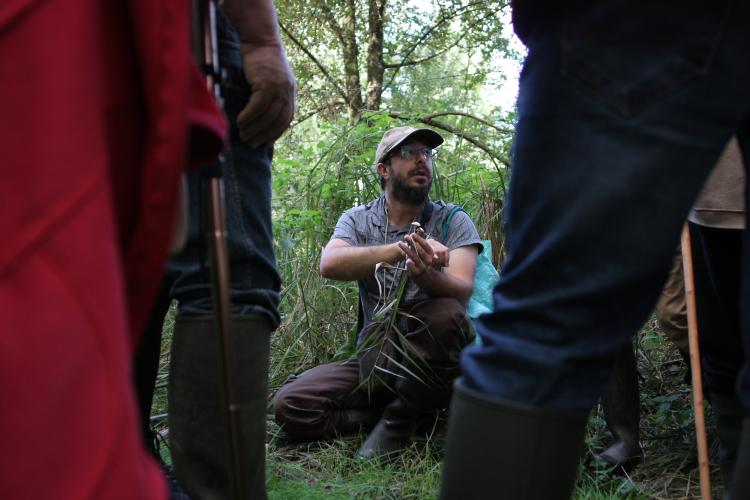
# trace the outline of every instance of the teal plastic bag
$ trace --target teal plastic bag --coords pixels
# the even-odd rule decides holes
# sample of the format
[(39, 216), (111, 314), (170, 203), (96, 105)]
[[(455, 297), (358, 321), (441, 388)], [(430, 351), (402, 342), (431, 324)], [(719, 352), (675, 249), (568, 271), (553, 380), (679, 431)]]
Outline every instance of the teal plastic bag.
[[(467, 311), (468, 316), (473, 319), (484, 313), (492, 311), (493, 305), (492, 291), (499, 278), (499, 275), (491, 260), (492, 250), (491, 240), (482, 240), (483, 251), (478, 255), (474, 280), (474, 290), (468, 304)], [(443, 233), (443, 240), (447, 238), (449, 226), (453, 216), (459, 210), (463, 211), (462, 207), (454, 206), (446, 219), (444, 220), (442, 229)]]
[(493, 305), (493, 289), (499, 278), (499, 274), (491, 261), (491, 257), (492, 253), (490, 240), (482, 240), (484, 250), (478, 255), (474, 281), (474, 289), (468, 304), (467, 311), (468, 316), (473, 319), (484, 313), (492, 311)]

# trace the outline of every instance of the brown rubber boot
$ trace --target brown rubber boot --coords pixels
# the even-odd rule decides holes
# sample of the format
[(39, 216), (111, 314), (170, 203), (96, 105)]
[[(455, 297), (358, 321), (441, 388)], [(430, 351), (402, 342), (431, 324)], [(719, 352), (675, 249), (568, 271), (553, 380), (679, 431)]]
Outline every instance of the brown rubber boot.
[(595, 457), (614, 467), (621, 467), (626, 470), (632, 468), (642, 456), (642, 450), (639, 443), (639, 431), (640, 405), (637, 368), (632, 343), (628, 342), (619, 352), (616, 357), (609, 385), (601, 401), (607, 425), (615, 438), (615, 442), (608, 448)]

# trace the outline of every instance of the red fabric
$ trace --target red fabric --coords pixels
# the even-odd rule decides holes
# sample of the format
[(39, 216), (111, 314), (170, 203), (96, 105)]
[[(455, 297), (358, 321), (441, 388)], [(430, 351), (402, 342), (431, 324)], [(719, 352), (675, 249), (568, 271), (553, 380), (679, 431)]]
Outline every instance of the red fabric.
[[(165, 186), (175, 187), (185, 164), (200, 165), (216, 157), (227, 137), (227, 125), (216, 109), (213, 98), (206, 90), (205, 82), (193, 61), (189, 49), (187, 1), (175, 1), (131, 0), (142, 84), (144, 90), (149, 133), (146, 138), (143, 160), (144, 166), (140, 189), (129, 192), (143, 193), (132, 231), (123, 235), (125, 264), (128, 271), (128, 296), (136, 335), (144, 325), (161, 278), (162, 268), (171, 232), (164, 229), (171, 226), (176, 200), (176, 189), (164, 190)], [(187, 158), (187, 137), (191, 139), (190, 151), (202, 156)], [(121, 206), (126, 213), (132, 210), (133, 203), (129, 202)]]
[(188, 54), (188, 3), (182, 0), (103, 2), (96, 0), (4, 0), (0, 5), (0, 149), (3, 153), (0, 224), (0, 399), (4, 402), (0, 418), (0, 490), (3, 499), (49, 498), (64, 499), (139, 499), (166, 498), (166, 490), (157, 466), (142, 447), (130, 374), (132, 351), (160, 282), (173, 220), (178, 177), (187, 162), (188, 136), (206, 141), (191, 150), (216, 153), (225, 139), (225, 126)]

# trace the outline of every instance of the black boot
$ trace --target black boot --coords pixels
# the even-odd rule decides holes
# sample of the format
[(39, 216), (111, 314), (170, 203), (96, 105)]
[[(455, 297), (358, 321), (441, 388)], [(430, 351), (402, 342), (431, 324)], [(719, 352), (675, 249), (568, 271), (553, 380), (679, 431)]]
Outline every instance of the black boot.
[(728, 500), (745, 500), (750, 498), (750, 474), (747, 473), (750, 471), (750, 418), (745, 418), (742, 427), (742, 435), (740, 440), (731, 483), (727, 489), (730, 492)]
[(454, 386), (454, 395), (449, 416), (440, 498), (444, 500), (502, 499), (507, 500), (544, 500), (569, 499), (575, 481), (587, 418), (586, 414), (573, 414), (497, 401), (464, 387), (460, 378)]
[(408, 405), (402, 398), (398, 397), (386, 407), (379, 421), (357, 453), (358, 457), (370, 460), (374, 459), (387, 460), (406, 446), (416, 429), (417, 418), (419, 413)]
[(615, 438), (615, 442), (608, 448), (596, 457), (612, 466), (628, 469), (643, 456), (639, 441), (640, 402), (637, 369), (632, 345), (629, 341), (620, 351), (616, 357), (609, 385), (601, 401), (605, 420), (609, 429)]
[[(169, 393), (169, 424), (173, 463), (177, 479), (191, 497), (198, 499), (224, 499), (229, 497), (229, 483), (226, 446), (227, 442), (225, 423), (220, 401), (218, 343), (212, 317), (179, 317), (176, 323), (172, 346)], [(233, 344), (230, 349), (233, 357), (235, 392), (239, 404), (240, 434), (239, 442), (241, 459), (245, 472), (238, 485), (242, 498), (265, 499), (265, 439), (270, 327), (264, 317), (247, 315), (232, 317), (232, 332)]]
[(720, 394), (713, 391), (710, 395), (710, 402), (714, 416), (714, 420), (719, 440), (718, 458), (725, 486), (731, 484), (732, 474), (736, 459), (742, 431), (742, 425), (745, 412), (738, 398), (733, 394)]
[(339, 435), (346, 435), (355, 434), (361, 431), (371, 431), (379, 419), (379, 411), (369, 408), (351, 408), (338, 411), (333, 417), (335, 432)]
[[(420, 367), (412, 361), (414, 367), (411, 373), (405, 372), (394, 381), (396, 398), (387, 405), (375, 427), (357, 453), (360, 458), (385, 460), (393, 458), (396, 453), (405, 447), (416, 432), (419, 419), (424, 414), (447, 406), (450, 399), (450, 384), (452, 368), (446, 369), (435, 366)], [(413, 342), (408, 347), (416, 352), (412, 359), (428, 359), (433, 354), (427, 349)], [(415, 377), (413, 373), (422, 373), (422, 380)]]

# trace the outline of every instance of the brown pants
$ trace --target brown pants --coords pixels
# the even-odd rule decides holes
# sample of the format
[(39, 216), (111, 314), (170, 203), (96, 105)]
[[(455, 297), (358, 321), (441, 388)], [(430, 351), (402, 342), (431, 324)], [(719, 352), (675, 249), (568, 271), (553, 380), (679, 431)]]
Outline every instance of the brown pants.
[(685, 357), (689, 354), (686, 300), (684, 282), (681, 247), (678, 246), (669, 275), (656, 305), (655, 313), (660, 326), (665, 334), (676, 346)]
[[(357, 430), (357, 419), (374, 422), (388, 403), (397, 397), (409, 397), (412, 403), (427, 412), (448, 405), (452, 381), (459, 374), (459, 358), (461, 350), (471, 341), (472, 334), (464, 306), (459, 301), (449, 298), (438, 298), (418, 303), (402, 318), (399, 335), (384, 335), (392, 340), (382, 349), (386, 356), (379, 356), (372, 374), (362, 374), (360, 357), (318, 366), (296, 376), (279, 389), (273, 401), (277, 423), (291, 436), (310, 439), (323, 439)], [(369, 325), (363, 331), (359, 339), (364, 338)], [(381, 366), (382, 360), (387, 360), (387, 369)], [(367, 379), (377, 378), (377, 384)]]

